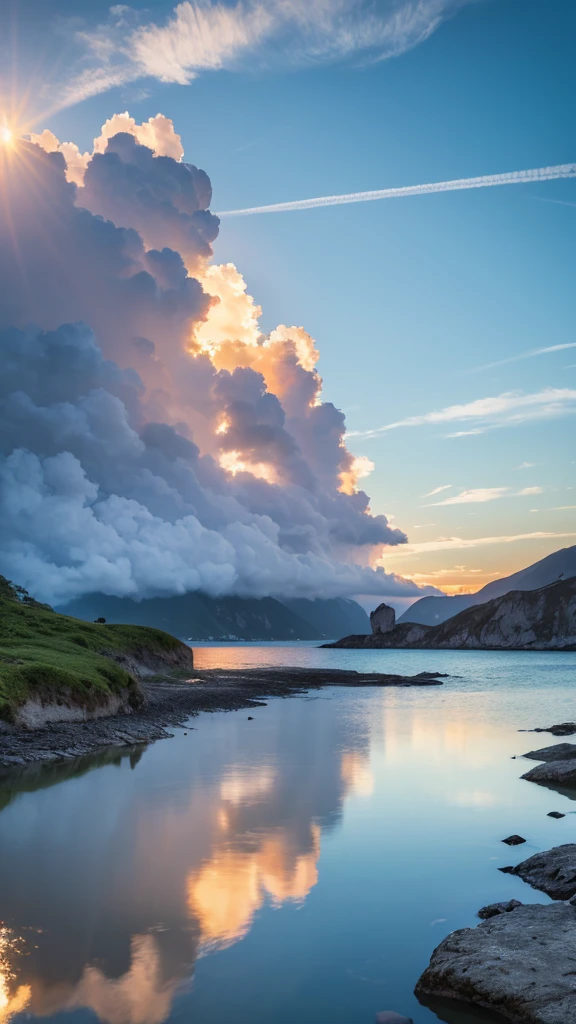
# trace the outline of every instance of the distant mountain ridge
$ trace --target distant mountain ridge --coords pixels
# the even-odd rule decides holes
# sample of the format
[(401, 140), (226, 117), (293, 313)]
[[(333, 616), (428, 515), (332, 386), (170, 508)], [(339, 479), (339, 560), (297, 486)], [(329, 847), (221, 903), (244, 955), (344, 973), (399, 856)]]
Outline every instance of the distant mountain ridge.
[(462, 611), (504, 595), (512, 591), (528, 591), (540, 589), (558, 580), (561, 574), (566, 579), (576, 576), (576, 545), (554, 552), (530, 566), (507, 577), (492, 581), (476, 593), (441, 597), (425, 597), (416, 602), (398, 618), (398, 624), (413, 623), (431, 626), (440, 624)]
[(274, 598), (257, 599), (233, 597), (214, 598), (200, 592), (192, 592), (182, 595), (144, 599), (139, 601), (100, 594), (87, 595), (56, 609), (64, 614), (89, 621), (102, 617), (108, 622), (154, 626), (187, 640), (307, 640), (311, 641), (330, 639), (348, 632), (366, 632), (370, 629), (368, 615), (357, 602), (343, 598), (323, 599), (288, 599), (281, 601)]

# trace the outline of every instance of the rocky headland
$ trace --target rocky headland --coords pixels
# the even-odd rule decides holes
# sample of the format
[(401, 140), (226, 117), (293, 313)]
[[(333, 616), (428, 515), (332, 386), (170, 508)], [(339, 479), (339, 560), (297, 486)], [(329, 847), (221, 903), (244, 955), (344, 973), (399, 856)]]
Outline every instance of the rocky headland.
[(576, 650), (576, 578), (561, 580), (535, 591), (513, 591), (481, 605), (464, 610), (436, 626), (408, 622), (396, 623), (389, 613), (394, 611), (382, 605), (371, 615), (372, 633), (367, 635), (352, 635), (323, 646), (337, 648), (410, 648), (433, 649), (509, 650)]

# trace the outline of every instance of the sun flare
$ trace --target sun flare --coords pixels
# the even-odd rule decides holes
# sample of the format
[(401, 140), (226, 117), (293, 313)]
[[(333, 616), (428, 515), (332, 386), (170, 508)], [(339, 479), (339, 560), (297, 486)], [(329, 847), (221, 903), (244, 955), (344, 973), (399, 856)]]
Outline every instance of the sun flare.
[(0, 128), (0, 143), (5, 146), (9, 146), (13, 144), (14, 140), (14, 134), (11, 128), (6, 125), (2, 125)]

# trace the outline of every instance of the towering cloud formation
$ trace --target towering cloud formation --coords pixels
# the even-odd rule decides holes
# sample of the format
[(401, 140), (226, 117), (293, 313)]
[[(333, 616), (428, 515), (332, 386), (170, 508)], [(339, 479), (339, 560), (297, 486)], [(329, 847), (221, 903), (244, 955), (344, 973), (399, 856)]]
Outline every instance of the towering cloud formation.
[(39, 596), (58, 603), (89, 591), (138, 596), (202, 589), (211, 594), (294, 596), (417, 593), (416, 586), (365, 566), (370, 549), (405, 542), (405, 535), (369, 510), (369, 498), (356, 484), (369, 467), (345, 448), (343, 414), (321, 399), (315, 343), (302, 328), (280, 326), (266, 338), (259, 331), (259, 312), (235, 267), (210, 264), (219, 221), (209, 210), (212, 189), (206, 173), (180, 160), (182, 146), (169, 121), (159, 116), (139, 127), (125, 114), (110, 119), (89, 156), (45, 132), (3, 153), (0, 234), (0, 571), (17, 579)]

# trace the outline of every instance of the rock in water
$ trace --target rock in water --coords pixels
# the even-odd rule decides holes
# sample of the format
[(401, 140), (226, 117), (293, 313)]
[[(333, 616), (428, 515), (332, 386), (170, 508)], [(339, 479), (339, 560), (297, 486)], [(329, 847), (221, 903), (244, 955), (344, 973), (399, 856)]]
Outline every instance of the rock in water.
[(544, 892), (554, 900), (570, 900), (576, 893), (576, 844), (565, 844), (546, 851), (536, 854), (514, 867), (511, 873), (517, 875), (534, 888)]
[[(566, 722), (568, 723), (562, 723), (548, 727), (544, 727), (536, 728), (532, 730), (528, 730), (537, 733), (548, 732), (556, 736), (564, 736), (576, 734), (576, 723)], [(519, 730), (522, 731), (528, 731), (526, 730)]]
[(548, 816), (555, 819), (560, 819), (566, 816), (564, 815), (566, 814), (559, 812), (554, 811), (552, 812), (548, 812), (547, 816)]
[(522, 779), (538, 783), (572, 787), (576, 786), (576, 759), (571, 759), (563, 761), (556, 761), (549, 763), (545, 763), (538, 765), (523, 775)]
[(479, 924), (476, 928), (463, 929), (450, 934), (433, 952), (430, 963), (417, 984), (416, 993), (419, 997), (433, 996), (462, 1000), (469, 1004), (500, 1014), (512, 1024), (573, 1024), (576, 1020), (576, 988), (574, 970), (576, 959), (576, 910), (567, 904), (555, 905), (524, 905)]
[(370, 622), (373, 633), (386, 633), (392, 630), (395, 624), (395, 610), (389, 606), (382, 602), (370, 615)]
[(526, 842), (524, 838), (518, 835), (512, 835), (502, 840), (506, 845), (513, 846), (520, 845)]
[(393, 1011), (381, 1011), (376, 1014), (376, 1024), (413, 1024), (412, 1018), (408, 1018)]
[(482, 908), (478, 912), (478, 917), (484, 920), (486, 920), (501, 914), (510, 913), (518, 907), (522, 906), (521, 902), (513, 899), (509, 901), (495, 903)]
[(576, 757), (576, 744), (566, 743), (560, 743), (529, 752), (523, 755), (524, 757), (535, 760), (546, 762), (551, 762), (568, 760)]

